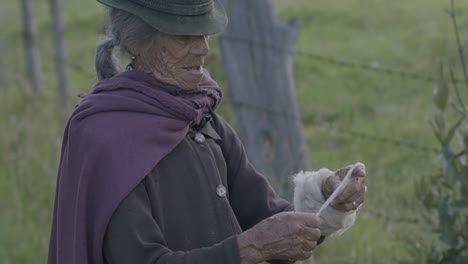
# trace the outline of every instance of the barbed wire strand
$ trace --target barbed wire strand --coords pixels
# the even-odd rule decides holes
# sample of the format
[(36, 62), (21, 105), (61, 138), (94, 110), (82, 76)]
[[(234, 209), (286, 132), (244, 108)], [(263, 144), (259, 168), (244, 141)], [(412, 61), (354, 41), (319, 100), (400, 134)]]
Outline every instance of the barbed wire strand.
[[(226, 40), (245, 43), (251, 45), (261, 48), (265, 48), (271, 50), (279, 52), (300, 55), (306, 58), (339, 67), (353, 68), (375, 73), (380, 73), (390, 75), (398, 76), (402, 78), (422, 80), (430, 82), (436, 82), (438, 77), (433, 77), (413, 72), (378, 66), (373, 66), (369, 64), (347, 61), (339, 60), (334, 58), (295, 49), (289, 49), (280, 47), (270, 44), (264, 42), (256, 41), (245, 38), (228, 35), (223, 35), (218, 38), (222, 41)], [(76, 63), (69, 61), (70, 68), (75, 71), (80, 72), (85, 72), (87, 68), (78, 63)], [(455, 78), (452, 82), (459, 83), (464, 81)]]
[(389, 216), (382, 212), (376, 211), (374, 211), (368, 208), (363, 208), (362, 213), (367, 216), (381, 219), (387, 222), (393, 222), (411, 224), (419, 224), (420, 222), (421, 221), (417, 218), (407, 217), (397, 217)]
[[(429, 153), (437, 153), (441, 152), (438, 149), (424, 146), (409, 142), (393, 138), (381, 136), (363, 132), (350, 130), (349, 128), (343, 128), (329, 123), (325, 125), (320, 126), (320, 127), (338, 132), (346, 135), (361, 138), (359, 139), (374, 141), (414, 150)], [(252, 110), (269, 114), (279, 116), (298, 121), (298, 122), (303, 123), (296, 113), (271, 109), (270, 108), (261, 106), (239, 101), (231, 98), (231, 103), (237, 107), (241, 107), (248, 108)]]
[[(414, 72), (378, 66), (372, 66), (372, 63), (368, 64), (355, 62), (340, 60), (334, 58), (316, 54), (296, 49), (291, 49), (280, 47), (264, 42), (257, 41), (246, 38), (229, 35), (223, 35), (219, 37), (220, 41), (226, 40), (244, 43), (261, 48), (263, 48), (278, 52), (299, 55), (309, 59), (336, 66), (363, 70), (370, 72), (398, 76), (402, 78), (422, 80), (430, 82), (434, 82), (438, 81), (437, 77), (433, 77)], [(70, 68), (75, 71), (80, 72), (86, 71), (86, 68), (80, 64), (69, 61)], [(455, 78), (452, 83), (460, 83), (464, 81)]]
[[(294, 54), (302, 56), (309, 59), (333, 65), (340, 67), (344, 67), (357, 69), (364, 70), (369, 72), (380, 73), (390, 75), (398, 76), (402, 78), (422, 80), (426, 81), (433, 82), (437, 81), (437, 77), (433, 77), (425, 75), (418, 73), (378, 66), (373, 66), (370, 64), (359, 63), (347, 61), (339, 60), (334, 58), (316, 54), (296, 49), (292, 49), (280, 47), (264, 42), (252, 40), (247, 38), (243, 37), (228, 35), (223, 35), (219, 37), (221, 41), (225, 40), (244, 43), (260, 48), (272, 50), (283, 53)], [(454, 82), (459, 83), (464, 82), (461, 80), (455, 79)]]

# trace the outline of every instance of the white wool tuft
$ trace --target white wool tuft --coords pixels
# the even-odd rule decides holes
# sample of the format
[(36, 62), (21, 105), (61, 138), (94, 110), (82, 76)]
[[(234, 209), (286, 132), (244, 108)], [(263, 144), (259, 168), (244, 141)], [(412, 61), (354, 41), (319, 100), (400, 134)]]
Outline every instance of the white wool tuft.
[[(322, 184), (327, 178), (333, 174), (333, 171), (323, 168), (316, 172), (302, 171), (293, 177), (293, 181), (295, 185), (294, 192), (294, 206), (296, 211), (300, 212), (317, 213), (325, 201), (321, 191)], [(329, 236), (336, 236), (342, 234), (354, 224), (357, 210), (346, 212), (336, 210), (329, 206), (320, 214), (320, 227), (322, 235)]]

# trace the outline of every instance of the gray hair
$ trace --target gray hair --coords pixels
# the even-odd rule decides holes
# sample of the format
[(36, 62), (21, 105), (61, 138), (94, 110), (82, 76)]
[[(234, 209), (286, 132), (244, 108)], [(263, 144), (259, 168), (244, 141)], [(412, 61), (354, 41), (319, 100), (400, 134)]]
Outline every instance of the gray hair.
[(138, 17), (125, 11), (114, 8), (108, 8), (106, 13), (105, 26), (105, 30), (106, 34), (98, 45), (96, 53), (95, 66), (98, 80), (108, 79), (119, 73), (119, 68), (118, 66), (120, 63), (116, 55), (114, 57), (114, 47), (120, 47), (120, 54), (129, 57), (133, 56), (128, 49), (128, 47), (136, 44), (149, 47), (152, 43), (157, 32), (158, 31)]

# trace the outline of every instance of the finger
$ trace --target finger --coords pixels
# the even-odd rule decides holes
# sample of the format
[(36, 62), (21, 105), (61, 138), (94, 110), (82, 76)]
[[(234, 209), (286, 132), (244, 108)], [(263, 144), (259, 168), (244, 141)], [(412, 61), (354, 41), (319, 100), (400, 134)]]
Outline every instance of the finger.
[(342, 168), (341, 168), (334, 173), (336, 175), (342, 180), (346, 175), (348, 171), (353, 165), (350, 165), (346, 166)]
[(362, 204), (365, 198), (364, 195), (362, 196), (360, 196), (357, 200), (353, 201), (356, 203), (354, 205), (353, 202), (348, 203), (344, 204), (343, 205), (344, 211), (348, 211), (355, 210)]
[[(365, 189), (361, 190), (355, 195), (351, 198), (345, 202), (332, 205), (333, 208), (337, 210), (344, 211), (348, 211), (356, 209), (355, 207), (358, 207), (364, 201), (365, 197)], [(355, 205), (352, 203), (355, 202)]]
[(325, 199), (327, 199), (339, 185), (341, 181), (339, 177), (335, 175), (330, 175), (323, 184), (322, 187), (322, 192), (324, 196)]
[(307, 251), (309, 252), (315, 249), (317, 245), (317, 242), (315, 241), (307, 241), (303, 243), (301, 248), (303, 251)]
[(319, 228), (314, 228), (304, 227), (302, 234), (305, 240), (308, 241), (315, 241), (319, 240), (321, 236), (321, 232)]
[(366, 196), (365, 195), (365, 186), (364, 186), (357, 191), (357, 192), (352, 195), (347, 198), (349, 199), (347, 199), (342, 203), (353, 203), (351, 202), (356, 201), (360, 199), (360, 197)]
[(286, 259), (293, 262), (299, 260), (304, 260), (311, 257), (311, 250), (305, 250), (300, 246), (295, 246), (297, 247), (293, 247), (281, 254), (274, 256), (273, 257), (277, 259)]
[(352, 177), (358, 177), (362, 178), (366, 177), (366, 169), (364, 164), (360, 163), (353, 171), (352, 173)]
[(304, 213), (303, 222), (305, 228), (318, 228), (320, 224), (320, 221), (318, 217), (314, 214), (308, 213)]
[(346, 203), (354, 201), (358, 195), (359, 196), (362, 192), (365, 192), (365, 184), (363, 183), (359, 183), (359, 179), (355, 178), (349, 184), (343, 191), (335, 200), (335, 204)]
[(298, 260), (306, 260), (310, 258), (312, 254), (312, 253), (313, 252), (309, 251), (302, 250), (297, 256), (295, 259)]
[(330, 183), (328, 183), (332, 186), (332, 190), (334, 190), (339, 186), (342, 181), (340, 177), (336, 175), (328, 177), (330, 178)]
[(360, 184), (357, 181), (357, 179), (352, 179), (351, 181), (345, 188), (335, 199), (333, 202), (334, 202), (334, 204), (344, 203), (352, 196), (358, 192), (361, 188)]
[(357, 178), (359, 183), (362, 185), (365, 185), (366, 183), (366, 177), (360, 177), (358, 178)]
[[(362, 163), (361, 163), (353, 170), (352, 175), (352, 177), (364, 177), (366, 176), (366, 172), (365, 165)], [(335, 175), (339, 176), (340, 179), (343, 180), (348, 172), (355, 164), (353, 164), (344, 167), (338, 170), (334, 173)]]

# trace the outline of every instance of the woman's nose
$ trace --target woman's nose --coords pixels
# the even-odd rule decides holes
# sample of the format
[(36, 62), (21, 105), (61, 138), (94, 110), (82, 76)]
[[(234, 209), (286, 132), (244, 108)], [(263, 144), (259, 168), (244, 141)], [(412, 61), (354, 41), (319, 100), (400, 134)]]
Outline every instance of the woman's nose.
[(208, 38), (204, 36), (195, 36), (192, 44), (191, 51), (192, 54), (200, 56), (205, 56), (208, 54), (209, 48), (208, 42)]

